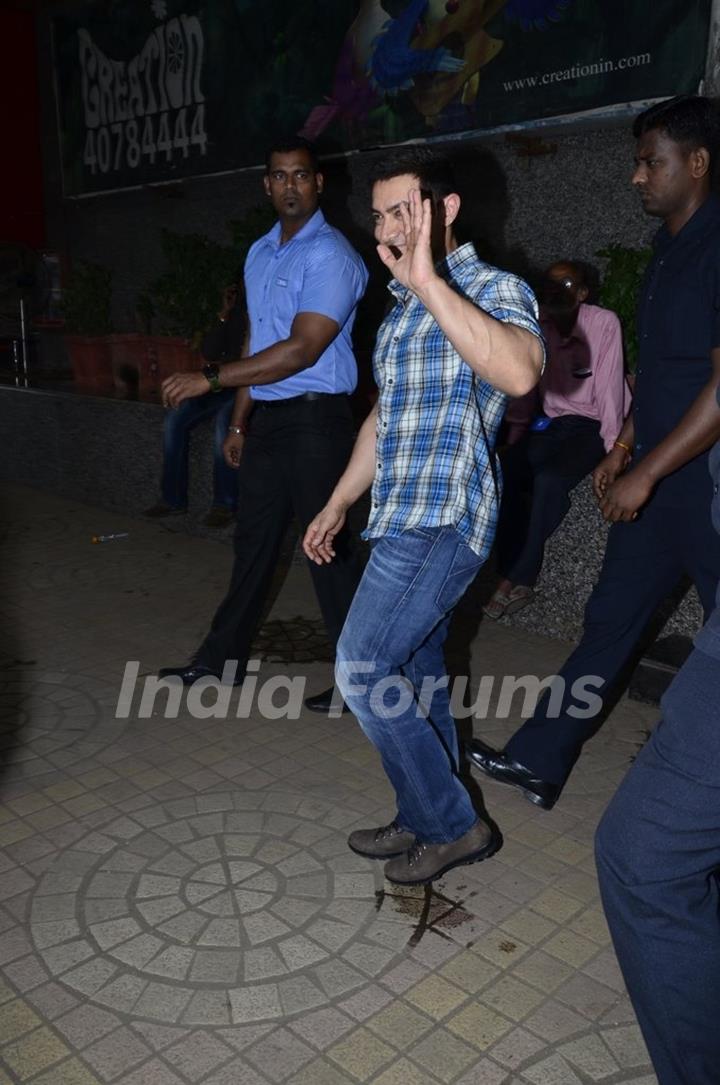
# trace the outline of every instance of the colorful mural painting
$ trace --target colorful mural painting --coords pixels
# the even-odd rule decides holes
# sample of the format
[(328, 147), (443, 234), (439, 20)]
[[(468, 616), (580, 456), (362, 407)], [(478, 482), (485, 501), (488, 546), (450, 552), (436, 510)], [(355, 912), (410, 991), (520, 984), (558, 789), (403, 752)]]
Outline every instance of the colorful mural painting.
[(72, 17), (59, 15), (53, 22), (58, 109), (66, 195), (79, 195), (235, 169), (260, 163), (270, 134), (297, 132), (317, 141), (321, 151), (348, 151), (430, 136), (474, 131), (696, 90), (704, 69), (712, 0), (655, 0), (653, 7), (614, 0), (316, 0), (304, 6), (284, 0), (90, 0)]

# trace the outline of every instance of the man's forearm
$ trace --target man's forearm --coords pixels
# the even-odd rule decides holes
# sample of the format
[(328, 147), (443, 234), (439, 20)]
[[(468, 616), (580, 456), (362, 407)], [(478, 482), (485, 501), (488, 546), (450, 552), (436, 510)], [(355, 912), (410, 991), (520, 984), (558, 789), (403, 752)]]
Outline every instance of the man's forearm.
[(302, 344), (286, 338), (263, 350), (238, 362), (229, 362), (222, 366), (219, 379), (222, 386), (228, 388), (235, 387), (240, 388), (277, 382), (282, 380), (313, 364), (313, 360), (309, 359)]
[(338, 482), (327, 504), (339, 507), (345, 511), (357, 501), (373, 482), (375, 471), (376, 448), (377, 407), (376, 405), (365, 420), (360, 430), (349, 462), (345, 471)]
[(497, 320), (457, 293), (441, 277), (436, 277), (418, 297), (432, 315), (458, 353), (477, 375), (502, 392), (515, 397), (525, 395), (537, 384), (542, 370), (543, 350), (540, 340), (530, 332), (519, 326)]
[(244, 429), (253, 404), (248, 388), (239, 388), (236, 394), (230, 421), (229, 425)]
[(635, 436), (634, 429), (634, 423), (632, 411), (631, 409), (614, 443), (615, 445), (619, 445), (624, 448), (630, 456), (633, 448)]
[(655, 447), (638, 465), (638, 469), (642, 471), (655, 483), (666, 477), (712, 446), (720, 437), (720, 409), (717, 402), (718, 375), (716, 375), (705, 387), (681, 421), (660, 444)]

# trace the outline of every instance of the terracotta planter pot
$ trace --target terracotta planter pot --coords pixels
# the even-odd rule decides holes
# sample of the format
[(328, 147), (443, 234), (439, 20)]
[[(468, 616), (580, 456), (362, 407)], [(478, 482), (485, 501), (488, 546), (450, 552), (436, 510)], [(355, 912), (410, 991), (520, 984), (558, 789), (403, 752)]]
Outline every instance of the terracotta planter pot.
[(111, 393), (113, 386), (113, 378), (109, 337), (97, 336), (65, 335), (65, 344), (72, 364), (75, 387), (81, 391), (104, 394)]
[(158, 379), (159, 383), (176, 372), (186, 372), (200, 368), (202, 361), (198, 351), (193, 349), (187, 341), (179, 338), (169, 337), (153, 337), (152, 346), (155, 353)]
[(197, 351), (193, 351), (187, 342), (179, 338), (159, 336), (149, 336), (138, 333), (115, 334), (109, 338), (112, 355), (112, 373), (116, 391), (128, 398), (157, 401), (160, 395), (160, 387), (162, 380), (176, 372), (181, 372), (197, 369), (201, 364), (201, 358)]
[(116, 393), (124, 398), (145, 399), (159, 396), (159, 385), (157, 377), (157, 365), (151, 351), (152, 341), (151, 337), (137, 333), (113, 334), (109, 337), (111, 354), (113, 379)]

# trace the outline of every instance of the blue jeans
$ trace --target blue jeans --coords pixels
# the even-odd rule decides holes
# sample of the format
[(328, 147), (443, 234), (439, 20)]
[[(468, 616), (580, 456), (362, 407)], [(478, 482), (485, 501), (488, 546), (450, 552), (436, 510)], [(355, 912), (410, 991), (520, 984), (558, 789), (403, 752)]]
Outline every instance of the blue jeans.
[(663, 717), (629, 771), (599, 825), (596, 840), (596, 855), (603, 902), (619, 961), (660, 1085), (715, 1085), (720, 1079), (720, 798), (720, 659), (695, 649), (662, 699)]
[(466, 790), (458, 776), (459, 757), (456, 726), (450, 710), (450, 694), (442, 649), (452, 611), (476, 575), (482, 563), (453, 527), (411, 530), (398, 537), (383, 537), (373, 545), (372, 554), (356, 593), (337, 647), (336, 684), (369, 739), (376, 746), (397, 797), (397, 823), (426, 843), (450, 842), (460, 837), (479, 820)]
[(221, 450), (226, 436), (235, 396), (235, 389), (228, 389), (218, 393), (209, 392), (202, 396), (184, 401), (178, 409), (166, 412), (164, 423), (163, 444), (163, 465), (161, 489), (163, 502), (174, 508), (186, 508), (188, 503), (188, 464), (190, 432), (201, 421), (215, 416), (213, 447), (213, 505), (235, 509), (237, 498), (237, 472), (226, 464)]

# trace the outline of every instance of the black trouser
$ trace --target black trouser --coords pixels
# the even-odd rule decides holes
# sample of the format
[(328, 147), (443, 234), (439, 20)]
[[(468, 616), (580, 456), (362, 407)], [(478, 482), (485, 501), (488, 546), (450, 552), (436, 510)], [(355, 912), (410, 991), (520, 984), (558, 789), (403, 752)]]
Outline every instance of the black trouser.
[[(348, 397), (326, 395), (259, 403), (254, 408), (240, 463), (238, 483), (238, 518), (235, 536), (235, 561), (228, 593), (215, 614), (210, 631), (195, 656), (198, 662), (220, 671), (227, 659), (237, 659), (241, 666), (245, 664), (277, 563), (281, 544), (293, 514), (298, 518), (302, 532), (326, 503), (348, 461), (353, 445), (353, 419)], [(335, 540), (336, 556), (330, 564), (308, 563), (330, 642), (336, 644), (361, 574), (361, 563), (346, 529)]]
[(528, 434), (501, 454), (504, 487), (497, 536), (498, 567), (501, 575), (512, 583), (533, 586), (540, 573), (546, 541), (561, 523), (570, 508), (570, 491), (597, 465), (604, 453), (599, 422), (575, 415), (553, 419), (545, 430)]
[[(709, 495), (697, 495), (697, 503), (681, 507), (665, 506), (652, 498), (635, 522), (617, 523), (611, 527), (601, 574), (587, 604), (582, 639), (559, 673), (564, 680), (564, 697), (557, 713), (550, 697), (543, 695), (532, 718), (526, 721), (505, 746), (507, 754), (543, 779), (563, 786), (585, 742), (597, 731), (599, 711), (658, 606), (668, 596), (683, 574), (690, 575), (696, 587), (706, 616), (713, 610), (720, 571), (720, 540), (712, 527)], [(587, 676), (597, 676), (601, 681), (588, 687), (602, 702), (591, 712), (581, 688)]]

